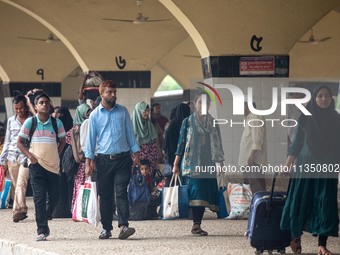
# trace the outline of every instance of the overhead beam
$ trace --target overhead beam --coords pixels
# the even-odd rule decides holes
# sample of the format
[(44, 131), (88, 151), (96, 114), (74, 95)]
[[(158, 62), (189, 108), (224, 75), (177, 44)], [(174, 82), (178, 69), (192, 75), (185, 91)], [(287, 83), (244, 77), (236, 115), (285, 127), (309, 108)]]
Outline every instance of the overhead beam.
[(198, 50), (201, 56), (201, 58), (205, 58), (210, 56), (210, 53), (208, 48), (202, 37), (196, 28), (192, 23), (188, 17), (171, 1), (173, 0), (159, 0), (159, 2), (163, 4), (173, 16), (174, 16), (187, 32), (192, 39)]
[(0, 65), (0, 77), (2, 81), (3, 84), (9, 84), (10, 80), (7, 74), (3, 68), (1, 64)]

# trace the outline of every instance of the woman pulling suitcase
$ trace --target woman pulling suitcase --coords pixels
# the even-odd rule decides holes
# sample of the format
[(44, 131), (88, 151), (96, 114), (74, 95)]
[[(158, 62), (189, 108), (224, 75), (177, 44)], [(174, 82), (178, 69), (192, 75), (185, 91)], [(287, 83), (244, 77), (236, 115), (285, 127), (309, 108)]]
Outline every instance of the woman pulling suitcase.
[[(290, 230), (292, 236), (291, 247), (293, 252), (298, 254), (302, 252), (301, 237), (304, 231), (308, 232), (315, 236), (318, 236), (318, 249), (317, 251), (319, 255), (330, 255), (334, 254), (327, 249), (327, 240), (329, 236), (338, 237), (339, 227), (338, 207), (337, 203), (338, 181), (338, 175), (334, 172), (334, 168), (339, 167), (340, 159), (340, 116), (335, 110), (335, 103), (330, 89), (324, 85), (314, 91), (311, 101), (308, 103), (307, 108), (312, 115), (311, 116), (301, 115), (297, 132), (295, 139), (289, 150), (286, 166), (295, 169), (292, 179), (291, 184), (281, 221), (281, 228), (285, 230)], [(296, 160), (296, 166), (292, 167)]]

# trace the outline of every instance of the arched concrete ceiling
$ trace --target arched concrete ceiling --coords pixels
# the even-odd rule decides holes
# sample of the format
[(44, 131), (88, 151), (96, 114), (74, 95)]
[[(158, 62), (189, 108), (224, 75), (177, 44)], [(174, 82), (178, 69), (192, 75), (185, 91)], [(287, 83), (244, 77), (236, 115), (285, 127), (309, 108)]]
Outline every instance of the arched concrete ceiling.
[(64, 77), (78, 65), (76, 61), (67, 49), (62, 43), (45, 43), (43, 42), (19, 39), (18, 36), (27, 37), (47, 38), (49, 31), (37, 21), (15, 8), (6, 4), (0, 3), (0, 29), (1, 33), (0, 38), (0, 65), (2, 65), (4, 70), (12, 81), (36, 81), (41, 80), (41, 76), (36, 74), (37, 69), (43, 68), (45, 72), (45, 79), (49, 81), (60, 81), (60, 77)]
[(262, 50), (257, 54), (288, 54), (290, 50), (305, 32), (326, 15), (340, 3), (338, 0), (328, 0), (324, 1), (316, 0), (281, 0), (277, 1), (265, 0), (248, 1), (232, 0), (214, 0), (206, 1), (188, 0), (184, 1), (180, 0), (173, 0), (176, 4), (186, 15), (200, 32), (209, 50), (211, 55), (220, 55), (225, 54), (229, 55), (240, 54), (255, 54), (250, 47), (250, 40), (252, 36), (263, 37), (262, 46)]
[[(328, 79), (333, 80), (335, 77), (339, 82), (340, 74), (340, 31), (339, 27), (340, 23), (340, 12), (332, 11), (327, 15), (318, 23), (314, 27), (313, 32), (315, 37), (318, 38), (331, 37), (331, 39), (318, 44), (304, 44), (296, 43), (290, 53), (291, 58), (290, 73), (291, 78), (306, 78), (321, 79), (323, 80)], [(309, 30), (300, 40), (308, 40), (310, 34)]]
[[(152, 74), (152, 86), (156, 87), (167, 72), (183, 85), (189, 87), (191, 79), (201, 77), (200, 58), (185, 58), (183, 55), (199, 55), (199, 51), (187, 32), (163, 3), (171, 0), (143, 0), (142, 13), (152, 19), (173, 19), (169, 21), (135, 25), (131, 23), (104, 21), (103, 18), (134, 19), (138, 11), (135, 0), (29, 0), (14, 0), (13, 2), (33, 12), (50, 24), (67, 39), (84, 61), (89, 70), (119, 70), (115, 62), (115, 56), (122, 56), (127, 62), (125, 70), (152, 70), (159, 73)], [(291, 67), (291, 72), (298, 76), (306, 76), (294, 70), (299, 68), (301, 62), (308, 60), (311, 53), (308, 48), (311, 45), (297, 45), (296, 42), (301, 38), (308, 37), (308, 30), (316, 24), (315, 33), (319, 36), (332, 36), (332, 40), (339, 37), (339, 13), (330, 11), (340, 4), (340, 0), (281, 0), (277, 1), (267, 0), (174, 0), (172, 1), (191, 22), (201, 36), (211, 55), (260, 54), (288, 54), (291, 50), (293, 71)], [(25, 13), (0, 0), (0, 65), (11, 81), (38, 81), (40, 77), (36, 73), (37, 68), (45, 68), (45, 81), (61, 81), (79, 65), (68, 48), (60, 42), (47, 44), (43, 42), (23, 40), (16, 37), (20, 36), (44, 38), (50, 33), (47, 28)], [(262, 51), (258, 53), (251, 51), (249, 44), (252, 35), (263, 36)], [(333, 54), (340, 49), (335, 39), (331, 44), (334, 49), (320, 44), (324, 51), (318, 54)], [(330, 27), (328, 18), (337, 22)], [(336, 62), (337, 70), (340, 70), (340, 64)], [(294, 62), (293, 55), (298, 61)], [(322, 25), (324, 18), (326, 25)]]

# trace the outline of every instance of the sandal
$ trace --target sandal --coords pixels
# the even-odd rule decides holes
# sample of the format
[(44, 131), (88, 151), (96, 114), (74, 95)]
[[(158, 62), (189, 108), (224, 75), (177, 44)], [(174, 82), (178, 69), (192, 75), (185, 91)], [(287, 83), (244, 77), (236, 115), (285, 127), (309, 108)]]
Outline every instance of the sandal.
[(333, 253), (328, 250), (324, 247), (323, 246), (319, 246), (318, 249), (318, 250), (317, 254), (320, 255), (334, 255)]
[(297, 238), (295, 238), (291, 240), (290, 245), (291, 249), (294, 253), (295, 254), (301, 254), (302, 250), (301, 242), (301, 238), (299, 237)]
[(199, 224), (194, 224), (192, 228), (191, 233), (195, 236), (207, 236), (208, 234), (209, 233), (205, 231), (203, 230), (202, 230)]

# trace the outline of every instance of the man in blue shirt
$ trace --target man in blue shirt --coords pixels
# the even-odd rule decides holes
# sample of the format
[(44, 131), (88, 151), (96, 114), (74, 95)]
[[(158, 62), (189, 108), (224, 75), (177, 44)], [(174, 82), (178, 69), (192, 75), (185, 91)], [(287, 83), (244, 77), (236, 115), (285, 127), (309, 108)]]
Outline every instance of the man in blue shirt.
[[(111, 237), (113, 213), (113, 202), (115, 193), (118, 216), (118, 227), (120, 228), (119, 239), (125, 239), (134, 234), (136, 229), (129, 227), (128, 221), (129, 215), (129, 203), (127, 195), (127, 187), (130, 179), (132, 163), (131, 152), (135, 154), (136, 158), (136, 164), (140, 166), (139, 146), (136, 141), (128, 110), (123, 106), (116, 104), (116, 85), (113, 81), (109, 80), (103, 82), (99, 88), (100, 95), (102, 99), (101, 103), (91, 114), (89, 120), (89, 127), (85, 150), (86, 164), (86, 175), (92, 176), (94, 169), (97, 168), (97, 173), (98, 193), (100, 197), (100, 205), (101, 221), (103, 229), (98, 239), (107, 239)], [(96, 160), (94, 154), (97, 143), (97, 155)]]

